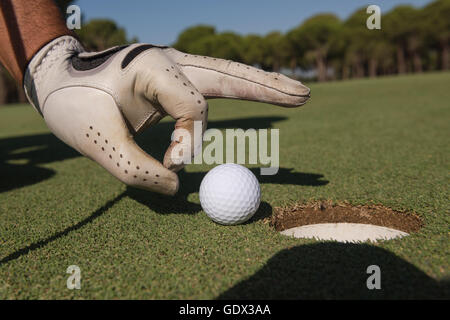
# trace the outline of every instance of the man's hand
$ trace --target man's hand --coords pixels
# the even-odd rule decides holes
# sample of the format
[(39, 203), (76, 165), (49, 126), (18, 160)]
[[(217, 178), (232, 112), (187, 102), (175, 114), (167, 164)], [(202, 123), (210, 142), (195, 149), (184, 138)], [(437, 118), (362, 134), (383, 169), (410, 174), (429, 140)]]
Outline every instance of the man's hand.
[[(183, 140), (177, 129), (185, 129), (193, 138), (194, 121), (202, 121), (203, 132), (207, 124), (208, 106), (205, 98), (221, 97), (265, 102), (287, 107), (296, 107), (304, 104), (309, 97), (310, 90), (298, 82), (276, 73), (270, 73), (245, 65), (221, 59), (186, 54), (171, 48), (140, 44), (112, 48), (98, 53), (87, 53), (76, 39), (70, 36), (62, 36), (49, 43), (36, 54), (28, 65), (24, 80), (24, 87), (30, 102), (42, 115), (51, 131), (64, 142), (98, 163), (116, 177), (128, 185), (171, 195), (177, 193), (179, 182), (176, 173), (182, 166), (173, 161), (172, 150), (177, 144), (188, 143), (188, 139)], [(162, 119), (168, 114), (176, 120), (174, 138), (166, 153), (162, 164), (147, 154), (134, 143), (133, 136)], [(199, 150), (193, 143), (187, 146), (193, 153)]]

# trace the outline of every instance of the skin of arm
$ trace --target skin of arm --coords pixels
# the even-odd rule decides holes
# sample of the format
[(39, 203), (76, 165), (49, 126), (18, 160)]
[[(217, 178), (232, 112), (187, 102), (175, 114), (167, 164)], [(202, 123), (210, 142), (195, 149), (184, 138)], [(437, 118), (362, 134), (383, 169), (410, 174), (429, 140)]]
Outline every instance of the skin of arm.
[(75, 36), (72, 32), (68, 30), (62, 18), (59, 10), (52, 0), (0, 0), (0, 61), (3, 65), (11, 74), (17, 82), (22, 84), (24, 72), (28, 63), (36, 52), (47, 43), (60, 36), (67, 35)]

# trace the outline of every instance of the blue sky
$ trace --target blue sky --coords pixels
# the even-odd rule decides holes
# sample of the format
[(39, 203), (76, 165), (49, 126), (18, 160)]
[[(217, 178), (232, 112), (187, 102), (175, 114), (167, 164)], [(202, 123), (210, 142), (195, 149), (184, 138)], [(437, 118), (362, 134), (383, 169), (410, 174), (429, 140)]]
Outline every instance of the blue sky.
[(215, 26), (219, 32), (227, 30), (243, 34), (251, 33), (264, 34), (274, 30), (286, 31), (298, 25), (312, 15), (322, 12), (332, 12), (344, 19), (358, 8), (372, 4), (379, 5), (383, 13), (384, 12), (399, 4), (409, 4), (420, 7), (430, 2), (430, 0), (375, 0), (368, 2), (357, 0), (315, 0), (311, 1), (293, 0), (192, 0), (188, 1), (176, 0), (118, 0), (114, 1), (102, 0), (78, 0), (74, 3), (80, 6), (84, 19), (88, 20), (94, 18), (110, 18), (126, 29), (129, 37), (136, 36), (142, 42), (169, 45), (175, 41), (179, 33), (187, 27), (197, 24), (207, 24)]

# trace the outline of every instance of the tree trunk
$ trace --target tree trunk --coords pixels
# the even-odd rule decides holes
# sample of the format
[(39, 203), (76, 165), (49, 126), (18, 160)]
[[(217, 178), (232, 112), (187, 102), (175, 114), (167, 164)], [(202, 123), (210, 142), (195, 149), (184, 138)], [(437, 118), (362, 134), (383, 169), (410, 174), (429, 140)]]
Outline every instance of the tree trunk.
[(344, 63), (342, 69), (342, 78), (343, 80), (347, 80), (349, 77), (349, 67), (348, 65)]
[(363, 64), (362, 64), (360, 59), (359, 58), (355, 60), (353, 65), (352, 76), (355, 78), (360, 78), (364, 77), (364, 69)]
[(317, 70), (318, 76), (318, 81), (321, 82), (326, 81), (327, 79), (327, 73), (325, 60), (322, 56), (322, 55), (318, 53), (316, 57)]
[(449, 43), (446, 41), (445, 40), (442, 44), (441, 59), (441, 64), (442, 70), (448, 70), (449, 68), (449, 50), (450, 52)]
[(422, 61), (420, 56), (416, 50), (414, 53), (413, 51), (413, 58), (414, 72), (419, 73), (421, 73), (423, 71), (422, 66)]
[(275, 72), (279, 72), (280, 69), (280, 65), (277, 59), (274, 59), (273, 65), (272, 67), (272, 71)]
[(398, 46), (397, 47), (397, 70), (399, 74), (404, 74), (406, 71), (406, 66), (404, 50), (402, 46), (400, 45)]
[(373, 78), (377, 76), (377, 71), (378, 61), (376, 59), (372, 58), (370, 58), (369, 63), (369, 77)]
[(295, 76), (295, 72), (297, 65), (297, 63), (295, 57), (291, 58), (290, 62), (290, 66), (292, 74), (292, 78), (293, 77)]
[(357, 72), (358, 78), (363, 78), (365, 74), (364, 69), (364, 68), (361, 62), (360, 61), (357, 65)]

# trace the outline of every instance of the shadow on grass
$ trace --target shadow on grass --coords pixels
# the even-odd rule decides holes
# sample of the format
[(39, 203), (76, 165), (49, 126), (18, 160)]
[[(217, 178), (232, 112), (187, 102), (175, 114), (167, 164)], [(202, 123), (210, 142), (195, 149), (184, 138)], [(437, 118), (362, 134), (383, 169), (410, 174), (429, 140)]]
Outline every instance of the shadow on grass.
[(37, 183), (50, 178), (54, 176), (55, 172), (49, 169), (35, 166), (27, 165), (20, 165), (5, 163), (0, 163), (0, 192), (5, 192), (11, 190), (20, 188)]
[[(163, 159), (166, 150), (170, 144), (171, 135), (174, 128), (175, 122), (172, 121), (160, 123), (147, 129), (136, 137), (136, 141), (141, 148), (157, 159)], [(241, 118), (226, 120), (208, 121), (208, 129), (217, 128), (215, 129), (238, 128), (245, 130), (252, 128), (257, 129), (272, 128), (274, 123), (288, 119), (286, 117), (274, 116), (269, 117), (261, 117)]]
[[(42, 164), (50, 163), (80, 156), (78, 152), (67, 146), (52, 134), (40, 134), (7, 138), (0, 139), (0, 192), (4, 192), (41, 182), (51, 177), (56, 173), (52, 170), (39, 166)], [(170, 143), (170, 137), (174, 127), (174, 122), (170, 121), (157, 124), (136, 137), (137, 143), (145, 150), (154, 157), (158, 159), (162, 159), (165, 151)], [(209, 128), (240, 128), (244, 129), (253, 128), (271, 128), (274, 122), (282, 121), (288, 119), (285, 117), (274, 116), (272, 117), (257, 117), (215, 121), (209, 121)]]
[[(281, 184), (305, 186), (320, 186), (328, 184), (330, 182), (324, 179), (322, 174), (294, 172), (292, 168), (279, 168), (277, 175), (260, 175), (260, 168), (249, 168), (257, 178), (260, 183), (265, 184)], [(188, 172), (183, 170), (178, 173), (181, 182), (183, 182), (180, 187), (178, 194), (185, 197), (192, 193), (199, 192), (201, 181), (207, 172)]]
[(35, 250), (43, 247), (49, 244), (54, 241), (59, 239), (69, 234), (70, 232), (78, 230), (89, 223), (90, 223), (99, 217), (112, 207), (116, 203), (122, 199), (125, 195), (125, 193), (122, 193), (113, 199), (107, 202), (106, 204), (95, 211), (88, 217), (84, 219), (76, 224), (69, 227), (48, 237), (48, 238), (38, 241), (16, 251), (1, 259), (0, 264), (1, 265), (16, 259), (29, 253)]
[[(326, 242), (315, 244), (305, 245), (283, 250), (277, 253), (258, 271), (253, 275), (237, 284), (219, 296), (218, 299), (450, 299), (450, 281), (438, 282), (411, 264), (401, 259), (387, 250), (366, 244), (347, 244)], [(367, 290), (366, 282), (370, 274), (365, 273), (369, 265), (379, 265), (381, 272), (381, 290)]]
[(201, 210), (201, 205), (191, 202), (187, 200), (185, 195), (178, 193), (174, 196), (167, 196), (154, 193), (143, 190), (138, 189), (131, 187), (127, 187), (126, 195), (132, 199), (144, 205), (154, 211), (161, 214), (195, 214)]
[(257, 221), (262, 220), (272, 215), (272, 210), (273, 210), (272, 206), (268, 203), (264, 201), (262, 201), (257, 211), (252, 218), (245, 222), (244, 225), (253, 223)]
[[(130, 198), (144, 205), (153, 211), (160, 214), (194, 214), (200, 212), (202, 209), (200, 204), (188, 201), (185, 194), (179, 192), (178, 194), (172, 197), (161, 195), (130, 187), (128, 187), (126, 193)], [(245, 223), (251, 223), (265, 218), (271, 216), (272, 212), (272, 208), (270, 204), (263, 201), (254, 216), (248, 221)]]
[(0, 139), (0, 192), (4, 192), (18, 188), (38, 183), (52, 177), (55, 173), (53, 170), (41, 167), (39, 165), (80, 156), (80, 154), (66, 145), (51, 134), (37, 134), (35, 135)]
[[(198, 212), (202, 209), (199, 204), (191, 202), (187, 200), (188, 196), (192, 193), (196, 193), (199, 191), (201, 182), (207, 172), (187, 172), (183, 170), (178, 173), (181, 183), (179, 192), (174, 196), (165, 196), (143, 190), (128, 187), (126, 193), (129, 197), (148, 207), (155, 212), (163, 214), (172, 213), (193, 214)], [(287, 184), (307, 186), (319, 186), (327, 184), (328, 180), (321, 180), (324, 175), (318, 174), (293, 172), (292, 169), (280, 168), (277, 175), (269, 176), (259, 176), (259, 168), (251, 168), (251, 170), (257, 177), (260, 182), (266, 184), (270, 183), (281, 184)], [(258, 212), (262, 209), (271, 206), (267, 203), (263, 202)], [(253, 219), (249, 221), (255, 221)]]

